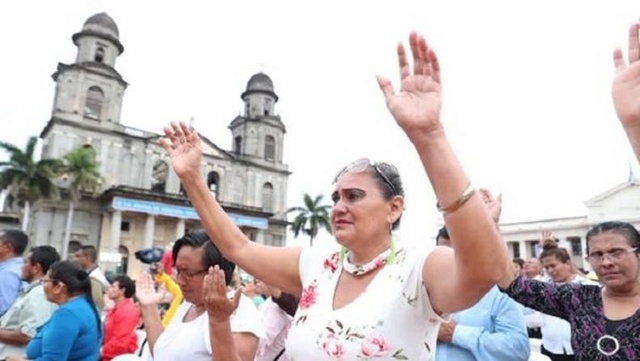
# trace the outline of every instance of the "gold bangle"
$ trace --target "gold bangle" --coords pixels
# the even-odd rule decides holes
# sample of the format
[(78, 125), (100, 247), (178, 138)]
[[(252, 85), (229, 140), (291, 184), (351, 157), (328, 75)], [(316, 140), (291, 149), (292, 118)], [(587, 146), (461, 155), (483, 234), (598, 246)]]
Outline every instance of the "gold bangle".
[(437, 208), (444, 216), (457, 210), (461, 207), (472, 197), (476, 190), (472, 183), (470, 182), (466, 189), (465, 189), (461, 195), (455, 202), (450, 205), (446, 207), (441, 207), (439, 203), (435, 204)]

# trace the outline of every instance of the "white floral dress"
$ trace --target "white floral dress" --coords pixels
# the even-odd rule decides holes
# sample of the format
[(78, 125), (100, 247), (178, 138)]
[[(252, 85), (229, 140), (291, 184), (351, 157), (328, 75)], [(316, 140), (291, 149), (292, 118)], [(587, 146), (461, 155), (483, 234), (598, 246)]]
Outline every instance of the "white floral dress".
[(286, 345), (287, 353), (291, 360), (303, 361), (312, 360), (428, 360), (435, 347), (438, 328), (442, 320), (432, 308), (422, 280), (422, 268), (428, 253), (422, 250), (413, 252), (399, 246), (394, 262), (383, 267), (374, 278), (363, 293), (350, 303), (337, 310), (333, 309), (334, 291), (342, 269), (339, 259), (339, 252), (321, 252), (312, 248), (303, 249), (300, 259), (300, 270), (303, 287), (300, 303), (289, 333)]

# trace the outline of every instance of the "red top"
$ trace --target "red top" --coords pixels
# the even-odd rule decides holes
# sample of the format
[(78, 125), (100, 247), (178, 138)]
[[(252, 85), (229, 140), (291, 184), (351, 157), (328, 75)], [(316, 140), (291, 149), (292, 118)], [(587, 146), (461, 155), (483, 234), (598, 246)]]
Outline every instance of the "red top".
[(138, 347), (136, 329), (138, 325), (140, 316), (138, 308), (135, 305), (132, 298), (126, 298), (110, 310), (105, 319), (104, 326), (104, 341), (101, 353), (101, 361), (108, 361), (119, 355), (130, 353), (135, 353)]
[(166, 275), (171, 275), (173, 271), (173, 261), (172, 252), (167, 250), (168, 251), (165, 251), (161, 260), (161, 265), (162, 263), (164, 273), (168, 274)]

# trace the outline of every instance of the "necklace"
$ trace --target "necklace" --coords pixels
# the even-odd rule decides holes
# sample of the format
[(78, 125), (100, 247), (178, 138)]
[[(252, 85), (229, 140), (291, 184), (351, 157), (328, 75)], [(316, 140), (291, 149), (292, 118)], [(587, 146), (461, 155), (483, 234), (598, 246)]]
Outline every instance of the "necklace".
[(390, 247), (381, 253), (373, 259), (365, 264), (361, 265), (354, 265), (349, 260), (349, 251), (343, 246), (340, 252), (340, 257), (343, 269), (347, 272), (355, 276), (361, 276), (370, 273), (387, 264), (393, 264), (395, 261), (395, 242), (391, 239)]

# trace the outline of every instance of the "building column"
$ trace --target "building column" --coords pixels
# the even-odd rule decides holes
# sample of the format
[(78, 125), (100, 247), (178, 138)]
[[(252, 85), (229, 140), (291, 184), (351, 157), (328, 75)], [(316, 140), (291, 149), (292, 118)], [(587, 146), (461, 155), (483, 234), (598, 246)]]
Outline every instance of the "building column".
[(115, 211), (112, 213), (111, 226), (111, 235), (109, 252), (117, 253), (120, 243), (122, 215), (121, 211)]
[(589, 262), (584, 259), (587, 255), (587, 248), (586, 237), (580, 237), (581, 249), (580, 256), (582, 261), (583, 267), (586, 271), (591, 271), (592, 269)]
[(148, 248), (153, 247), (153, 242), (155, 223), (155, 216), (152, 214), (147, 214), (146, 223), (145, 221), (144, 239), (143, 246), (144, 248)]
[(529, 258), (528, 251), (527, 242), (524, 240), (520, 240), (522, 241), (518, 241), (520, 252), (520, 259), (521, 257), (524, 261), (525, 260)]
[(183, 237), (185, 232), (185, 220), (181, 218), (177, 219), (176, 232), (174, 240), (176, 240)]

